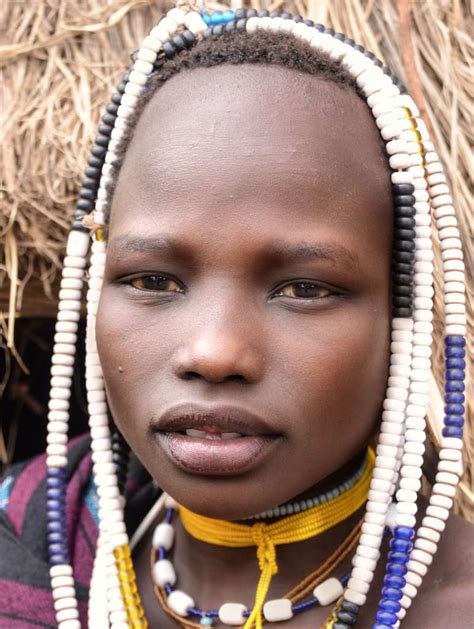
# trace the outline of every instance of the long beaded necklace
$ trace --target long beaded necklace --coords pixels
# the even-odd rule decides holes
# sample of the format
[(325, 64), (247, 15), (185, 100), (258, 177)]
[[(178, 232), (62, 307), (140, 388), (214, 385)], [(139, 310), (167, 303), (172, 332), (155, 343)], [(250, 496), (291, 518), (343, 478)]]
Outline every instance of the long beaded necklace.
[(197, 607), (192, 597), (180, 590), (174, 589), (177, 577), (173, 566), (167, 555), (174, 543), (174, 528), (171, 522), (177, 511), (177, 505), (169, 504), (165, 520), (156, 527), (152, 543), (154, 549), (158, 554), (158, 560), (153, 564), (152, 572), (155, 583), (167, 594), (167, 607), (181, 617), (196, 616), (202, 619), (217, 618), (224, 624), (234, 626), (245, 624), (245, 629), (253, 627), (260, 629), (263, 621), (262, 614), (266, 621), (273, 622), (292, 619), (293, 615), (318, 603), (328, 605), (339, 598), (348, 579), (339, 580), (332, 578), (314, 588), (313, 599), (299, 606), (293, 605), (291, 599), (283, 598), (265, 602), (272, 577), (278, 570), (275, 546), (306, 540), (320, 534), (347, 518), (359, 509), (366, 501), (375, 458), (374, 452), (370, 448), (361, 478), (348, 490), (328, 502), (270, 524), (259, 522), (251, 526), (203, 517), (191, 512), (183, 507), (179, 507), (179, 512), (184, 529), (195, 538), (204, 542), (227, 547), (241, 547), (256, 546), (261, 575), (257, 588), (254, 606), (252, 612), (242, 603), (225, 603), (217, 610), (206, 612)]

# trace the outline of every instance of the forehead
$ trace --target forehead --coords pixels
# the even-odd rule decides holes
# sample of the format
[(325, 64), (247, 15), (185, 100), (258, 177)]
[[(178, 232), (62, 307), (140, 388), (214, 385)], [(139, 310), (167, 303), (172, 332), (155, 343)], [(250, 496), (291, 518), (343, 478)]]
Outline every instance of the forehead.
[(201, 223), (226, 226), (231, 216), (237, 213), (241, 224), (258, 220), (277, 230), (280, 219), (289, 219), (285, 229), (300, 223), (302, 228), (329, 222), (345, 230), (364, 229), (378, 233), (386, 224), (391, 212), (389, 173), (378, 131), (367, 106), (352, 89), (318, 77), (277, 66), (247, 64), (239, 66), (226, 65), (182, 71), (162, 85), (147, 105), (133, 134), (116, 187), (112, 208), (111, 235), (131, 233), (140, 223), (158, 231), (178, 225), (189, 228)]

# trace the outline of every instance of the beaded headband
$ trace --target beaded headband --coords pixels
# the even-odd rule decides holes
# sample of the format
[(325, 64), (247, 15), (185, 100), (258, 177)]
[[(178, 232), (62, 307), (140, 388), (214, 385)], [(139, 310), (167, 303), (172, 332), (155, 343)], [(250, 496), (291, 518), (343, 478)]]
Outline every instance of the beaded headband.
[[(99, 536), (91, 586), (88, 626), (99, 627), (147, 626), (133, 577), (121, 496), (113, 454), (103, 377), (95, 340), (95, 322), (104, 269), (106, 250), (104, 213), (110, 201), (108, 187), (117, 158), (117, 148), (151, 73), (159, 71), (164, 62), (205, 38), (222, 36), (235, 30), (251, 33), (262, 31), (289, 33), (342, 65), (357, 83), (373, 115), (389, 156), (395, 217), (390, 368), (374, 468), (362, 531), (343, 599), (357, 608), (365, 603), (380, 552), (384, 527), (390, 524), (392, 535), (385, 578), (374, 629), (398, 627), (418, 590), (435, 553), (450, 510), (462, 470), (462, 435), (464, 400), (466, 314), (463, 258), (453, 203), (443, 170), (418, 110), (397, 79), (374, 56), (343, 35), (297, 16), (245, 9), (207, 14), (174, 8), (166, 15), (144, 40), (130, 70), (109, 103), (91, 153), (67, 246), (62, 276), (52, 365), (47, 445), (48, 542), (51, 580), (57, 620), (61, 629), (80, 629), (65, 523), (65, 498), (69, 402), (85, 268), (90, 240), (88, 225), (93, 227), (87, 298), (86, 382), (94, 477), (99, 497)], [(418, 494), (421, 484), (431, 363), (433, 288), (432, 214), (441, 246), (444, 278), (445, 326), (445, 420), (435, 483), (420, 527), (415, 531)], [(128, 583), (119, 582), (118, 573), (130, 575)]]

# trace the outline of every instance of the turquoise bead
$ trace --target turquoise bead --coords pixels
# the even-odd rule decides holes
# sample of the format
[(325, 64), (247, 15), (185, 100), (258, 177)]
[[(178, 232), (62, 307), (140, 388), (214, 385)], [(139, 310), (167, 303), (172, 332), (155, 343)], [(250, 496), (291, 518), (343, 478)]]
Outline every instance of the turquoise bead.
[(213, 619), (209, 617), (206, 616), (201, 618), (200, 623), (201, 626), (205, 626), (210, 627), (208, 626), (213, 626)]

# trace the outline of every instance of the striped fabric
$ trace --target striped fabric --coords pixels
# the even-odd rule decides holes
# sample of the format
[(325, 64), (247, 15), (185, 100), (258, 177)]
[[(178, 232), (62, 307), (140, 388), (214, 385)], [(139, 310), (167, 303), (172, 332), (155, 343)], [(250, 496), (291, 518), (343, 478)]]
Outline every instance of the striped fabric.
[[(8, 470), (0, 485), (0, 629), (29, 629), (44, 627), (53, 629), (57, 627), (50, 588), (47, 556), (45, 500), (46, 457), (42, 455), (28, 462), (16, 465)], [(92, 468), (89, 436), (83, 436), (71, 441), (69, 453), (67, 503), (67, 520), (71, 559), (73, 566), (82, 627), (87, 627), (87, 600), (97, 537), (97, 495), (91, 472)], [(134, 460), (131, 466), (126, 493), (127, 498), (126, 521), (129, 534), (133, 532), (157, 496), (158, 490), (141, 466)]]

